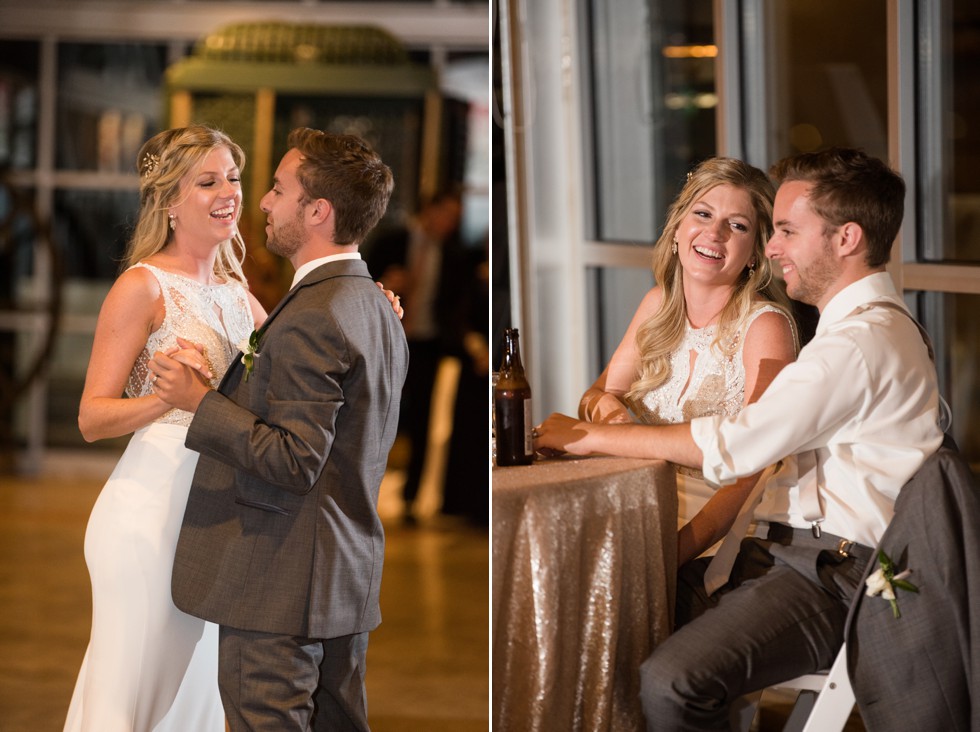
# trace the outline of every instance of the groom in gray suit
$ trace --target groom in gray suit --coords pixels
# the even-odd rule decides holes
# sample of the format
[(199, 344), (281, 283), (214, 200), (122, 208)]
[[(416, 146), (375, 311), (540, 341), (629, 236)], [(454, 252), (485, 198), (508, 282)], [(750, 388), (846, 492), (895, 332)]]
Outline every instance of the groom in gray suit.
[(235, 361), (217, 391), (209, 390), (184, 366), (160, 353), (153, 364), (166, 401), (195, 413), (185, 445), (201, 453), (176, 550), (172, 586), (174, 602), (182, 610), (220, 625), (219, 687), (231, 730), (368, 730), (364, 676), (368, 633), (380, 624), (379, 595), (385, 540), (376, 508), (379, 489), (398, 424), (399, 398), (408, 365), (404, 331), (384, 294), (375, 285), (356, 248), (385, 212), (393, 185), (390, 169), (357, 137), (302, 129), (293, 131), (272, 188), (262, 199), (269, 250), (288, 258), (296, 270), (293, 287), (265, 321), (242, 361)]

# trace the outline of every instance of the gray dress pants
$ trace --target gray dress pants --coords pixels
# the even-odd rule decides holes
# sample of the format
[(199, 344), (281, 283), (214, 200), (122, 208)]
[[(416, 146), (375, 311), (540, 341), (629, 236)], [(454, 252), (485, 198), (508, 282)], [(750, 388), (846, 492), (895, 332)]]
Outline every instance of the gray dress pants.
[(641, 665), (641, 699), (648, 730), (660, 732), (675, 730), (729, 730), (729, 706), (743, 695), (795, 677), (828, 668), (841, 647), (848, 608), (874, 550), (862, 545), (844, 545), (849, 557), (837, 552), (842, 538), (827, 534), (816, 540), (810, 530), (772, 524), (766, 539), (748, 538), (743, 541), (728, 583), (709, 598), (705, 594), (702, 577), (710, 559), (695, 560), (680, 569), (674, 633)]
[(222, 626), (219, 630), (219, 689), (231, 732), (368, 732), (366, 693), (364, 681), (368, 632), (328, 639), (312, 639), (239, 630)]

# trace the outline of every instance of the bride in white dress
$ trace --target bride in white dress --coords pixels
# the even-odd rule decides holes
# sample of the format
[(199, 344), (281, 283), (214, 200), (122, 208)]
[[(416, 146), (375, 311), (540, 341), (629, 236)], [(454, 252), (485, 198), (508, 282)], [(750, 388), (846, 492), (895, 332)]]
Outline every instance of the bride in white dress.
[(262, 307), (248, 291), (240, 263), (245, 249), (236, 228), (242, 205), (240, 174), (245, 159), (241, 148), (222, 133), (202, 126), (161, 132), (144, 145), (138, 158), (141, 200), (139, 220), (127, 254), (127, 268), (110, 289), (100, 313), (79, 411), (79, 426), (86, 441), (135, 433), (93, 508), (85, 536), (85, 554), (93, 590), (93, 627), (65, 724), (65, 731), (118, 732), (223, 732), (225, 725), (217, 684), (217, 626), (178, 611), (171, 601), (170, 582), (175, 546), (198, 454), (183, 447), (191, 414), (171, 409), (152, 393), (152, 377), (146, 366), (155, 351), (176, 350), (178, 335), (204, 348), (184, 350), (184, 355), (215, 388), (239, 350), (238, 346), (266, 316)]
[[(735, 159), (713, 158), (702, 162), (692, 173), (668, 212), (666, 224), (654, 250), (653, 272), (656, 285), (646, 294), (605, 370), (581, 398), (579, 419), (595, 422), (681, 423), (710, 414), (735, 414), (759, 396), (783, 366), (796, 358), (799, 345), (786, 294), (774, 277), (764, 247), (772, 231), (773, 187), (764, 172)], [(678, 566), (709, 550), (726, 534), (758, 475), (715, 491), (705, 484), (698, 472), (685, 469), (678, 472)]]

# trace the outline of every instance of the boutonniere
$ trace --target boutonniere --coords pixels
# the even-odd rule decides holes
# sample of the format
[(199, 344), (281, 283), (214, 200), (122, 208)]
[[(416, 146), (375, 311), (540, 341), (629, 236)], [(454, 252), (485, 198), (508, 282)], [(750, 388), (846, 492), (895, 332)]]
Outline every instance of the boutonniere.
[(866, 579), (866, 595), (872, 597), (880, 594), (885, 599), (889, 601), (895, 618), (901, 618), (895, 591), (897, 589), (918, 593), (918, 588), (905, 579), (913, 572), (910, 568), (896, 574), (893, 562), (883, 551), (879, 551), (878, 558), (880, 567)]
[(245, 367), (245, 375), (244, 379), (247, 383), (254, 367), (254, 359), (260, 356), (258, 352), (260, 334), (258, 330), (253, 330), (248, 339), (241, 342), (239, 348), (243, 354), (241, 358), (241, 362)]

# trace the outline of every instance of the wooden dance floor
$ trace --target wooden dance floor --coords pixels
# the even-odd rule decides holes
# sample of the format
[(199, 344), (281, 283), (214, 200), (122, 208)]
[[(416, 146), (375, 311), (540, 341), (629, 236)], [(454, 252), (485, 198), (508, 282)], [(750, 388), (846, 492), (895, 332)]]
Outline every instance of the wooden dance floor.
[[(489, 562), (488, 533), (432, 514), (415, 528), (403, 528), (397, 520), (400, 503), (396, 495), (400, 481), (396, 475), (387, 477), (382, 487), (382, 514), (388, 534), (386, 565), (381, 597), (383, 624), (370, 638), (367, 681), (370, 719), (374, 732), (473, 732), (489, 728)], [(83, 556), (83, 537), (88, 516), (112, 460), (91, 465), (93, 449), (56, 460), (40, 477), (28, 478), (0, 473), (0, 732), (60, 732), (89, 634), (91, 603), (89, 582)]]

